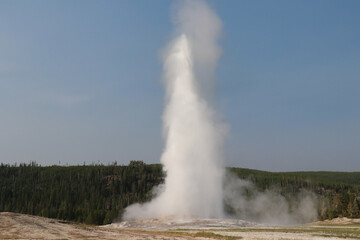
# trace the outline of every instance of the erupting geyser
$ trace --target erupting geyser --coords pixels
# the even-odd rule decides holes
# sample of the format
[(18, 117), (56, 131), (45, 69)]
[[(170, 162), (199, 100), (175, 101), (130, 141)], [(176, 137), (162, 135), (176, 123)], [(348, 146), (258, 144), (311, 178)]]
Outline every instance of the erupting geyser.
[(220, 32), (221, 24), (219, 19), (204, 1), (184, 1), (180, 7), (175, 21), (177, 28), (176, 37), (166, 49), (164, 56), (164, 79), (166, 87), (166, 105), (163, 117), (166, 146), (161, 158), (166, 174), (165, 183), (158, 189), (157, 196), (150, 202), (142, 205), (136, 204), (127, 208), (124, 217), (126, 219), (152, 218), (169, 216), (180, 217), (192, 216), (197, 217), (223, 217), (223, 200), (222, 187), (223, 173), (222, 154), (221, 150), (226, 128), (219, 120), (215, 112), (209, 104), (213, 82), (213, 75), (216, 62), (220, 54), (220, 50), (216, 43)]

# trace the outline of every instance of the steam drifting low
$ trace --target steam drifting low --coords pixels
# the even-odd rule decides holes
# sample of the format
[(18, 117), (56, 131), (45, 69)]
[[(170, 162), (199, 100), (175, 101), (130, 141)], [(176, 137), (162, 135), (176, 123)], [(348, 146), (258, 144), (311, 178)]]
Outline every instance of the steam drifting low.
[(123, 219), (151, 218), (169, 216), (223, 217), (223, 197), (222, 190), (223, 170), (222, 155), (221, 151), (226, 128), (220, 121), (213, 109), (209, 104), (214, 83), (214, 71), (220, 52), (217, 42), (220, 33), (221, 23), (219, 19), (211, 9), (202, 1), (186, 1), (179, 4), (177, 15), (174, 20), (176, 28), (176, 36), (165, 50), (164, 55), (164, 80), (166, 88), (166, 105), (163, 117), (163, 128), (166, 139), (166, 145), (161, 158), (166, 174), (165, 184), (157, 189), (157, 197), (150, 202), (142, 205), (136, 204), (127, 208)]

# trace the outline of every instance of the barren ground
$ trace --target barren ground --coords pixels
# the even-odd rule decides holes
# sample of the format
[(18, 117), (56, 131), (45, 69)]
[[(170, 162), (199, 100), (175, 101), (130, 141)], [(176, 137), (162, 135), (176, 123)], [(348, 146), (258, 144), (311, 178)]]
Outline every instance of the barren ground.
[(208, 239), (300, 239), (304, 240), (309, 239), (325, 239), (329, 240), (342, 239), (360, 239), (360, 219), (354, 219), (340, 218), (329, 221), (317, 222), (300, 226), (286, 227), (275, 227), (263, 226), (248, 222), (239, 220), (213, 219), (188, 219), (176, 220), (171, 218), (165, 219), (154, 219), (139, 221), (116, 223), (104, 226), (94, 226), (79, 224), (35, 216), (14, 213), (2, 212), (0, 215), (0, 239), (105, 239)]

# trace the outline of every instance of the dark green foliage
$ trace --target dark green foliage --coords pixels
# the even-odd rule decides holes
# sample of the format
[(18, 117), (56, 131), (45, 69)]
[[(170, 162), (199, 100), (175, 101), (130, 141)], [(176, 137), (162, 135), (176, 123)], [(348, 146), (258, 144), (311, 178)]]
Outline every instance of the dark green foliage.
[[(141, 161), (131, 161), (128, 166), (119, 166), (115, 164), (110, 166), (99, 165), (83, 166), (57, 166), (41, 167), (35, 163), (13, 166), (0, 164), (0, 211), (11, 211), (92, 224), (108, 224), (120, 217), (127, 206), (135, 202), (144, 202), (151, 199), (151, 189), (165, 180), (161, 164), (146, 165)], [(234, 168), (227, 169), (241, 178), (251, 180), (260, 191), (273, 186), (278, 186), (282, 194), (287, 195), (296, 194), (303, 190), (307, 190), (315, 193), (322, 199), (322, 204), (319, 209), (319, 214), (323, 219), (340, 216), (355, 217), (360, 217), (359, 205), (360, 195), (360, 173), (322, 172), (298, 172), (276, 173), (246, 169)]]
[(24, 213), (92, 224), (106, 224), (121, 216), (123, 209), (131, 203), (148, 201), (151, 197), (148, 193), (153, 187), (163, 181), (161, 165), (146, 165), (140, 161), (132, 161), (129, 166), (105, 166), (101, 165), (85, 166), (72, 166), (68, 167), (60, 166), (40, 167), (33, 163), (28, 165), (22, 164), (18, 167), (0, 164), (0, 211), (8, 211)]

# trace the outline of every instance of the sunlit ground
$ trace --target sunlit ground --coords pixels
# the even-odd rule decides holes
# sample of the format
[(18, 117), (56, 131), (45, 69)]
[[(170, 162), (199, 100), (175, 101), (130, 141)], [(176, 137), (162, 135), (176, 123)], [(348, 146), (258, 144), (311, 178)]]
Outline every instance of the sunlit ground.
[[(360, 239), (360, 219), (351, 220), (346, 218), (323, 222), (318, 222), (299, 226), (283, 227), (263, 226), (239, 220), (211, 220), (207, 219), (201, 220), (187, 220), (180, 223), (174, 224), (174, 220), (168, 221), (168, 228), (166, 228), (166, 221), (161, 221), (160, 226), (158, 220), (146, 220), (149, 222), (141, 227), (135, 228), (128, 226), (114, 224), (103, 226), (97, 226), (80, 224), (35, 216), (12, 213), (0, 213), (0, 239), (106, 239), (208, 239), (297, 239), (301, 240), (312, 239)], [(226, 227), (226, 224), (237, 224), (244, 227)], [(149, 223), (153, 221), (153, 226)]]

